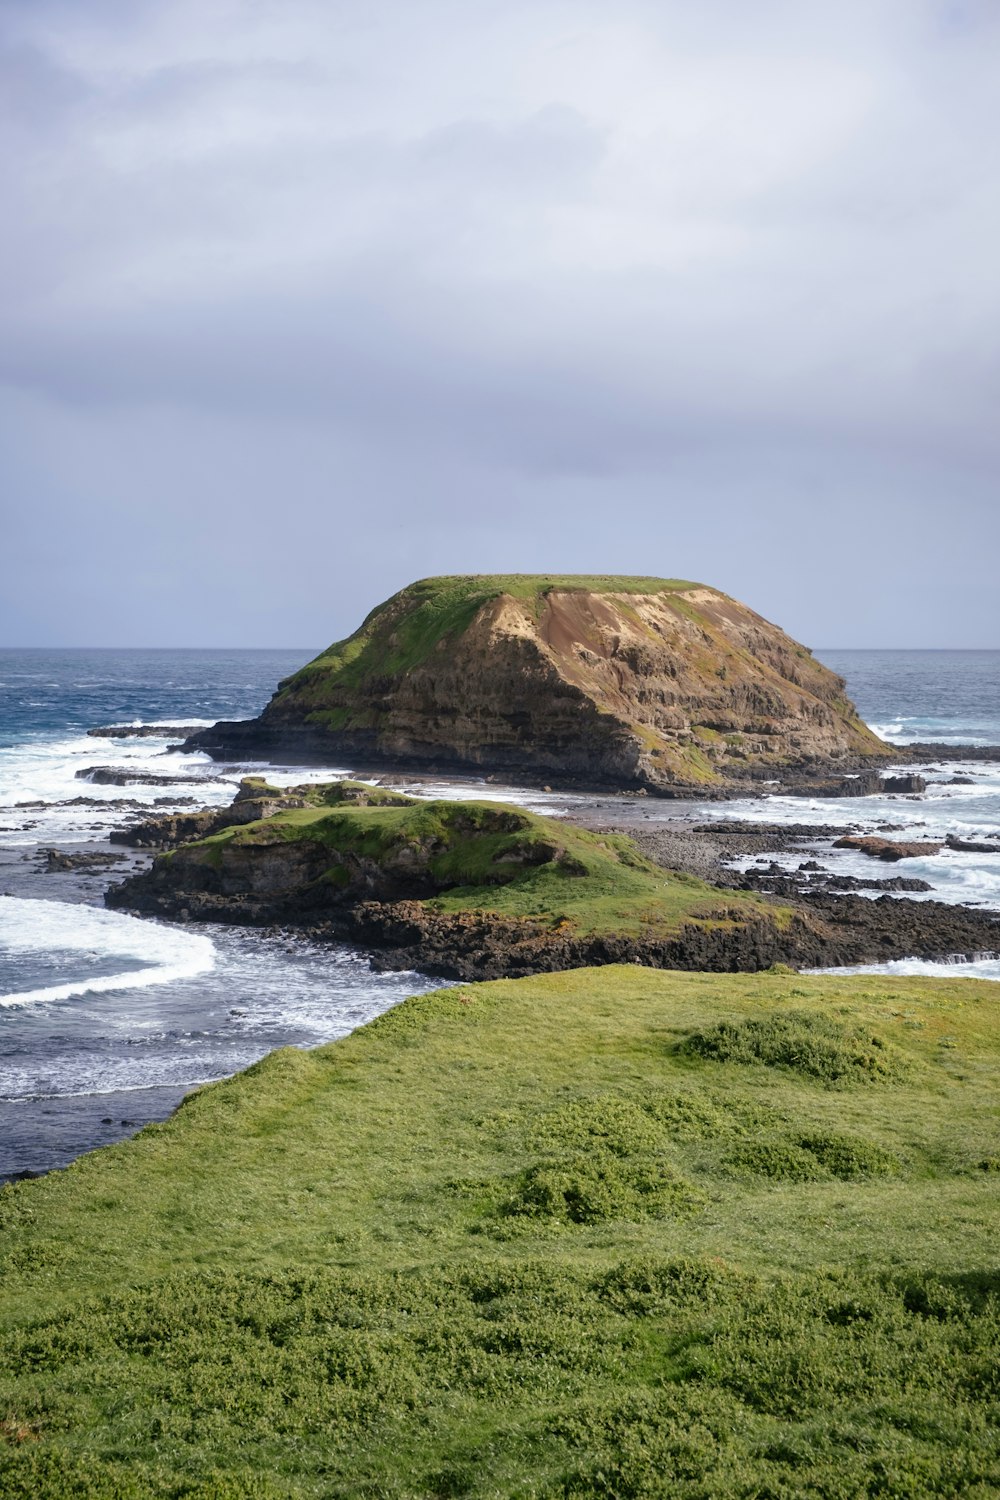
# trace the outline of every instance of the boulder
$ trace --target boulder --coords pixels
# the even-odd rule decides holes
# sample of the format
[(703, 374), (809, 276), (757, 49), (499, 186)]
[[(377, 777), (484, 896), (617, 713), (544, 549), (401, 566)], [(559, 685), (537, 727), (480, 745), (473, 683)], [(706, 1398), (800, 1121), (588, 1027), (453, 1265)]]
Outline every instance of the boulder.
[(893, 841), (873, 835), (859, 836), (848, 835), (835, 841), (833, 848), (853, 849), (874, 858), (889, 862), (894, 862), (909, 858), (926, 857), (939, 854), (943, 846), (940, 842), (924, 841)]

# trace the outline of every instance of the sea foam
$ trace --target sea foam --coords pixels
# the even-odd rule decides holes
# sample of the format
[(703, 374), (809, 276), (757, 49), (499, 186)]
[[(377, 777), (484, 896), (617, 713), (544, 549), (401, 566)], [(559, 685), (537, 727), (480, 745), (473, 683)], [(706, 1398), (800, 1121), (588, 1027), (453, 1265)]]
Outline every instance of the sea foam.
[[(83, 972), (58, 985), (44, 985), (0, 995), (0, 1006), (8, 1007), (66, 1000), (90, 993), (125, 991), (163, 984), (209, 972), (215, 965), (215, 946), (209, 937), (99, 908), (45, 900), (29, 900), (0, 895), (0, 955), (17, 956), (22, 966), (36, 956), (41, 964), (57, 953), (71, 972), (75, 955)], [(140, 960), (141, 967), (121, 969), (121, 961)], [(92, 972), (106, 961), (107, 972)]]

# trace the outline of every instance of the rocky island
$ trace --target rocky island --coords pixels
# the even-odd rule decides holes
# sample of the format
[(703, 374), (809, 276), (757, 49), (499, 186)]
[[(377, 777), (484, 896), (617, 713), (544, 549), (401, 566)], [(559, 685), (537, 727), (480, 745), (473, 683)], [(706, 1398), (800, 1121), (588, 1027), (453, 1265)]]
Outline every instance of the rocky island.
[(861, 791), (878, 785), (878, 769), (896, 753), (864, 724), (846, 695), (844, 682), (780, 629), (718, 590), (695, 583), (646, 577), (481, 575), (422, 579), (374, 609), (353, 636), (333, 645), (283, 683), (257, 720), (220, 723), (189, 736), (184, 747), (222, 758), (280, 759), (299, 764), (344, 760), (353, 765), (499, 773), (555, 783), (646, 790), (664, 795), (731, 795), (765, 779), (798, 782), (862, 773)]
[(938, 903), (872, 902), (853, 897), (800, 899), (791, 880), (779, 901), (746, 889), (723, 888), (649, 857), (627, 835), (594, 831), (502, 803), (418, 799), (351, 780), (278, 789), (259, 778), (246, 778), (230, 808), (159, 818), (123, 831), (122, 842), (163, 849), (148, 870), (108, 889), (107, 905), (159, 917), (291, 928), (315, 939), (345, 941), (369, 950), (376, 968), (416, 969), (458, 979), (490, 979), (628, 962), (664, 969), (755, 972), (777, 963), (802, 967), (833, 966), (920, 954), (930, 957), (1000, 948), (1000, 929), (995, 914), (966, 911)]

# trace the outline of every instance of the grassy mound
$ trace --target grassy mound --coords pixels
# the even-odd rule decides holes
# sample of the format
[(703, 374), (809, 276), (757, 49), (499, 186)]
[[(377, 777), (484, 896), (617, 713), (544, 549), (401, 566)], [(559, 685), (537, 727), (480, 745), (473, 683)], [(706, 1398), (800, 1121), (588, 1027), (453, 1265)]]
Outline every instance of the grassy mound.
[[(335, 1496), (677, 1496), (687, 1500), (956, 1496), (983, 1500), (1000, 1486), (996, 1179), (979, 1165), (996, 1157), (997, 986), (977, 982), (656, 973), (628, 966), (461, 987), (414, 999), (344, 1041), (306, 1054), (287, 1048), (233, 1079), (194, 1094), (171, 1120), (50, 1176), (0, 1192), (0, 1494), (13, 1500), (221, 1500)], [(715, 1066), (683, 1042), (790, 1013), (800, 1028), (879, 1034), (907, 1065), (887, 1087), (825, 1088), (816, 1077), (783, 1067)], [(766, 1172), (755, 1146), (811, 1157), (809, 1173)]]
[(875, 1030), (846, 1025), (827, 1017), (818, 1018), (804, 1011), (718, 1024), (694, 1034), (681, 1045), (691, 1054), (715, 1061), (749, 1065), (758, 1064), (787, 1069), (830, 1084), (892, 1082), (905, 1073), (908, 1064), (904, 1055)]
[[(485, 912), (540, 923), (561, 934), (627, 933), (651, 936), (675, 934), (686, 921), (716, 929), (762, 919), (784, 927), (791, 913), (753, 895), (720, 891), (693, 877), (665, 871), (645, 858), (627, 836), (593, 834), (564, 821), (489, 802), (422, 801), (353, 781), (294, 789), (302, 806), (284, 807), (264, 819), (228, 827), (159, 858), (157, 870), (168, 870), (172, 861), (233, 870), (260, 850), (269, 861), (281, 845), (321, 846), (330, 858), (314, 884), (329, 895), (339, 890), (370, 897), (414, 894), (427, 898), (428, 910), (435, 913)], [(261, 782), (254, 790), (261, 799), (285, 795)]]

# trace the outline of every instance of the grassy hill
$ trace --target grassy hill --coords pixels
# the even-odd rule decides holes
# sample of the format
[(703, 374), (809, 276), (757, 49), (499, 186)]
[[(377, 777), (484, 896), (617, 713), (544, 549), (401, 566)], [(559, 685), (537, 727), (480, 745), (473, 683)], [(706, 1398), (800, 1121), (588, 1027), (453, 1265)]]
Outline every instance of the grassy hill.
[(379, 896), (391, 892), (425, 896), (434, 912), (488, 911), (515, 918), (528, 918), (583, 934), (617, 931), (672, 935), (684, 921), (731, 922), (765, 915), (780, 922), (790, 914), (752, 894), (724, 892), (689, 875), (668, 871), (648, 860), (626, 836), (591, 833), (570, 823), (497, 802), (422, 800), (348, 781), (301, 789), (306, 806), (284, 808), (258, 821), (228, 827), (160, 857), (163, 874), (194, 866), (206, 872), (225, 871), (234, 883), (241, 867), (250, 872), (265, 858), (281, 890), (280, 850), (311, 845), (316, 851), (314, 882), (320, 890)]
[(628, 837), (588, 832), (563, 821), (493, 802), (422, 801), (350, 781), (280, 791), (248, 779), (225, 820), (251, 809), (266, 813), (250, 822), (230, 823), (158, 857), (147, 871), (108, 891), (107, 904), (162, 916), (270, 924), (290, 921), (388, 953), (394, 967), (417, 967), (453, 978), (495, 978), (595, 964), (633, 961), (690, 969), (759, 969), (779, 960), (814, 965), (840, 952), (825, 924), (757, 895), (720, 890), (686, 874), (666, 870), (646, 859)]
[(659, 973), (628, 966), (461, 987), (414, 999), (343, 1041), (308, 1053), (287, 1049), (188, 1100), (174, 1118), (43, 1179), (0, 1192), (0, 1493), (7, 1500), (374, 1496), (677, 1496), (692, 1500), (955, 1496), (984, 1500), (1000, 1488), (997, 1448), (998, 988), (985, 982)]

